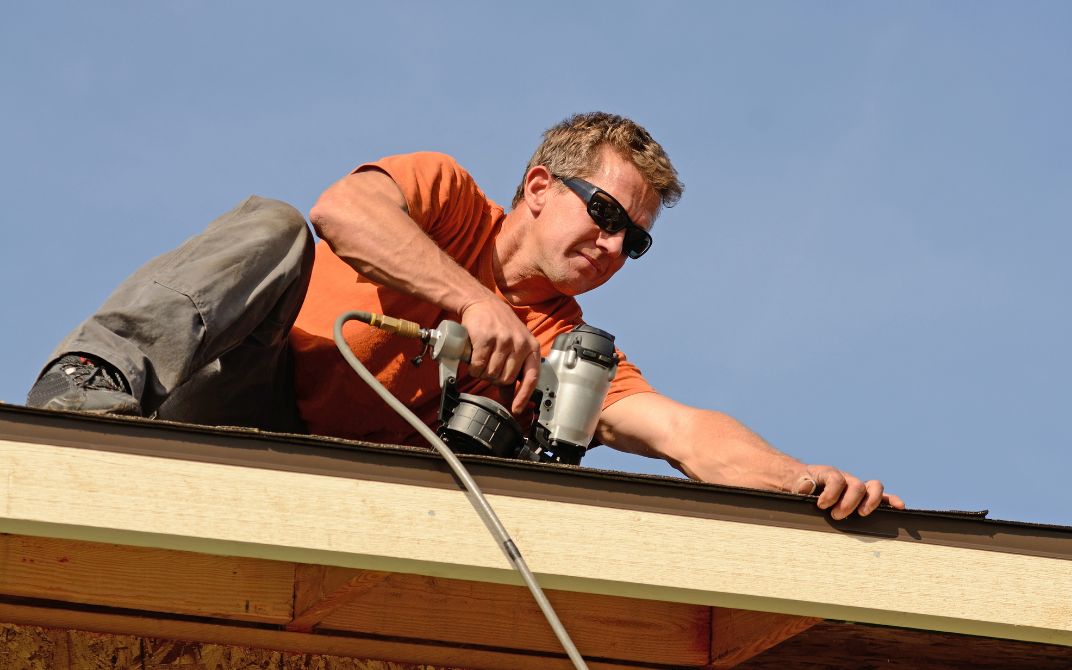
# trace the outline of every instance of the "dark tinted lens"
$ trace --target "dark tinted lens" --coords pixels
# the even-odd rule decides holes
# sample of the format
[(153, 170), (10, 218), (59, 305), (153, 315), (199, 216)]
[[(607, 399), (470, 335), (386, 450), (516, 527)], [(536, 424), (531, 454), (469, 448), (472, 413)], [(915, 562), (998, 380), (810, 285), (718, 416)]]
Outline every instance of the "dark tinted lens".
[(587, 205), (589, 213), (602, 230), (611, 233), (618, 232), (627, 226), (630, 220), (619, 204), (602, 192), (595, 192)]
[(590, 216), (600, 229), (613, 235), (624, 230), (623, 249), (629, 258), (636, 259), (645, 254), (652, 246), (652, 239), (649, 233), (632, 222), (624, 208), (610, 195), (580, 178), (563, 178), (555, 176), (584, 200), (587, 196), (587, 209)]
[(644, 230), (636, 226), (631, 226), (626, 231), (623, 243), (623, 247), (627, 255), (633, 259), (637, 259), (649, 250), (652, 244), (652, 237)]

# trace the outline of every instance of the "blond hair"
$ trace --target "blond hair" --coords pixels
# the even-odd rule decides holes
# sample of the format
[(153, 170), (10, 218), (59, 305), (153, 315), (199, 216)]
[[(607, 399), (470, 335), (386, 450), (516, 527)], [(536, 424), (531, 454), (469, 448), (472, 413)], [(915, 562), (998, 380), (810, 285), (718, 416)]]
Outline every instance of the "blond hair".
[(663, 206), (671, 207), (679, 201), (684, 189), (669, 158), (664, 150), (643, 127), (627, 118), (603, 112), (593, 112), (571, 116), (544, 132), (544, 139), (531, 158), (512, 201), (512, 207), (516, 207), (524, 198), (525, 175), (535, 166), (543, 165), (554, 175), (566, 177), (588, 177), (600, 168), (602, 146), (608, 146), (632, 163), (659, 196)]

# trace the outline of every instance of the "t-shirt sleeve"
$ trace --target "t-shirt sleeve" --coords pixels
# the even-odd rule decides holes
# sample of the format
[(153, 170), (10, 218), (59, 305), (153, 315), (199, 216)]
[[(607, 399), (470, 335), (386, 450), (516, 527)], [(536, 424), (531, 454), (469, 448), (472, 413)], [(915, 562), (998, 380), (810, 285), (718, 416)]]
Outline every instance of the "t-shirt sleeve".
[(419, 152), (392, 156), (358, 166), (353, 172), (371, 168), (382, 170), (397, 184), (406, 202), (409, 216), (444, 249), (460, 237), (466, 237), (483, 232), (470, 230), (471, 222), (484, 220), (489, 202), (470, 174), (448, 155), (435, 152)]
[(603, 410), (622, 399), (638, 393), (656, 391), (646, 380), (637, 366), (627, 360), (623, 352), (617, 349), (620, 358), (617, 371), (603, 404)]
[[(562, 296), (555, 301), (543, 305), (541, 309), (535, 309), (528, 311), (524, 319), (527, 326), (540, 343), (544, 356), (548, 355), (556, 337), (573, 329), (585, 322), (580, 306), (573, 297)], [(621, 399), (638, 393), (655, 391), (635, 364), (631, 362), (620, 348), (614, 347), (619, 357), (619, 365), (602, 406), (604, 410)]]

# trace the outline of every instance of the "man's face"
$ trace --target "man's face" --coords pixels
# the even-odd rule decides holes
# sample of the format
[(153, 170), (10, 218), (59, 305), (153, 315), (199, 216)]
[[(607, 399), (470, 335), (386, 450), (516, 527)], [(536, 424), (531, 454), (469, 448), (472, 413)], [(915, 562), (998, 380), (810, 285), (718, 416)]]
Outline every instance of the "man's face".
[[(538, 263), (544, 274), (559, 292), (568, 295), (577, 295), (602, 285), (622, 267), (627, 258), (622, 248), (625, 232), (610, 234), (600, 229), (587, 212), (586, 201), (554, 179), (536, 227), (539, 255)], [(585, 179), (614, 197), (623, 206), (634, 223), (649, 230), (660, 203), (658, 195), (646, 182), (636, 167), (609, 148), (604, 148), (601, 165), (596, 172)]]

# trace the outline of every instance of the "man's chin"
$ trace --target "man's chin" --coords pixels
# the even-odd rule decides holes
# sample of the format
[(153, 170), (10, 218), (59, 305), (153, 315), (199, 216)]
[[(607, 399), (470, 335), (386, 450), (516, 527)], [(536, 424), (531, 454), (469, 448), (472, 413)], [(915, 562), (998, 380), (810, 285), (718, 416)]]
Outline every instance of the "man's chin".
[(601, 277), (599, 278), (580, 278), (559, 282), (555, 284), (556, 289), (564, 295), (572, 297), (578, 295), (591, 291), (606, 283), (609, 277)]

